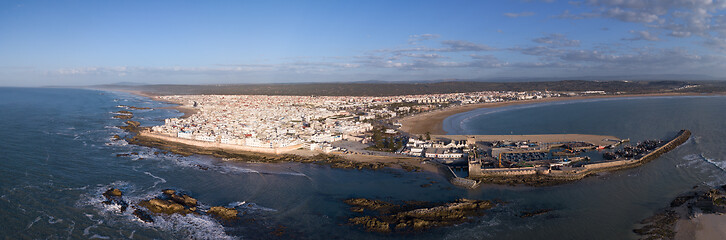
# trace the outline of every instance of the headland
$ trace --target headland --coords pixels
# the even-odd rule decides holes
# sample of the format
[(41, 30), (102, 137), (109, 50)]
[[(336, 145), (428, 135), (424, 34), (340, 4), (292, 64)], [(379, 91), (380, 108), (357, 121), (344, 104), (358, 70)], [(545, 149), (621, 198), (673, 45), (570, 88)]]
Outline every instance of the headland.
[[(690, 135), (689, 130), (682, 130), (676, 137), (664, 140), (651, 140), (631, 146), (620, 146), (628, 141), (614, 136), (571, 134), (525, 135), (435, 135), (443, 132), (442, 123), (445, 118), (454, 114), (481, 108), (503, 107), (512, 105), (603, 98), (702, 95), (698, 93), (668, 91), (639, 94), (616, 93), (594, 90), (578, 92), (526, 91), (522, 92), (502, 91), (390, 96), (311, 96), (245, 95), (158, 95), (136, 91), (126, 91), (177, 105), (175, 109), (185, 113), (184, 117), (167, 119), (164, 125), (151, 127), (129, 126), (136, 134), (128, 139), (129, 143), (160, 148), (184, 155), (201, 154), (252, 162), (298, 162), (323, 164), (338, 168), (367, 169), (398, 168), (413, 171), (425, 171), (443, 174), (454, 184), (467, 187), (475, 187), (480, 183), (541, 186), (570, 182), (601, 172), (635, 167), (653, 159), (683, 143)], [(594, 159), (584, 153), (590, 151), (602, 151), (602, 156)], [(694, 85), (685, 85), (676, 89), (689, 88)], [(132, 117), (133, 113), (123, 116), (124, 119)]]

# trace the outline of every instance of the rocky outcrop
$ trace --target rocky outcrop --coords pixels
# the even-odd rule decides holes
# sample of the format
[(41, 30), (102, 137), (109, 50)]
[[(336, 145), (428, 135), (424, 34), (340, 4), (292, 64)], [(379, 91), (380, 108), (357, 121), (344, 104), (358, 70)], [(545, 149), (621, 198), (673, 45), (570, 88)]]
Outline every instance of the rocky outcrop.
[(719, 188), (709, 188), (696, 186), (693, 191), (678, 196), (670, 203), (668, 207), (657, 212), (652, 216), (641, 221), (639, 227), (633, 230), (634, 233), (641, 235), (641, 239), (674, 239), (676, 235), (675, 228), (676, 222), (680, 219), (688, 220), (694, 217), (695, 215), (716, 213), (721, 214), (726, 213), (726, 185)]
[[(160, 196), (147, 200), (143, 200), (131, 207), (134, 208), (133, 214), (142, 221), (147, 222), (154, 222), (154, 215), (164, 214), (165, 215), (180, 214), (184, 215), (189, 214), (207, 214), (225, 220), (233, 220), (238, 218), (238, 211), (234, 208), (229, 208), (218, 206), (212, 207), (206, 212), (198, 209), (198, 200), (186, 194), (180, 193), (172, 189), (165, 189)], [(129, 205), (122, 198), (122, 192), (118, 189), (112, 188), (101, 194), (108, 200), (103, 202), (106, 204), (117, 204), (121, 206), (121, 212), (125, 211)]]
[(140, 107), (125, 105), (118, 105), (118, 107), (123, 108), (125, 108), (133, 110), (143, 110), (150, 109), (152, 108), (144, 107)]
[(344, 204), (345, 203), (352, 206), (349, 210), (356, 212), (362, 212), (367, 209), (379, 212), (385, 214), (391, 211), (396, 205), (380, 200), (374, 200), (362, 198), (353, 198), (344, 200)]
[(212, 207), (206, 212), (209, 214), (225, 220), (230, 220), (235, 219), (237, 218), (238, 210), (237, 210), (233, 208), (228, 208), (220, 206), (214, 206), (216, 207)]
[(130, 120), (128, 120), (123, 123), (127, 124), (124, 126), (118, 126), (119, 128), (128, 132), (138, 133), (141, 129), (140, 127), (140, 123), (136, 121)]
[(177, 195), (175, 190), (170, 189), (166, 189), (161, 192), (166, 196), (172, 201), (179, 204), (183, 205), (186, 207), (193, 208), (197, 206), (197, 200), (185, 194), (181, 195), (182, 196)]
[(105, 204), (116, 204), (120, 206), (121, 213), (122, 212), (123, 212), (127, 209), (128, 205), (128, 203), (123, 200), (122, 193), (119, 189), (113, 188), (111, 188), (102, 194), (106, 199), (107, 200), (102, 202)]
[(144, 207), (153, 213), (174, 214), (181, 214), (183, 215), (195, 212), (197, 211), (197, 200), (185, 194), (181, 195), (177, 195), (175, 190), (167, 189), (162, 191), (163, 193), (163, 198), (155, 198), (139, 202), (139, 206)]
[(113, 117), (115, 118), (122, 119), (130, 119), (134, 117), (133, 113), (129, 111), (122, 110), (120, 111), (114, 112), (117, 114)]
[(133, 214), (141, 220), (148, 223), (153, 222), (154, 222), (152, 215), (143, 210), (139, 209), (135, 209), (133, 213)]
[(166, 200), (155, 198), (152, 199), (142, 201), (138, 204), (145, 208), (154, 213), (173, 214), (180, 214), (184, 215), (194, 212), (180, 204), (174, 202), (170, 200)]
[(545, 214), (553, 210), (551, 209), (541, 209), (539, 210), (531, 211), (527, 211), (521, 212), (520, 218), (527, 218), (536, 216)]
[(369, 210), (373, 212), (378, 212), (368, 215), (349, 218), (348, 223), (363, 227), (366, 231), (384, 233), (423, 231), (431, 228), (449, 226), (470, 221), (472, 217), (483, 215), (485, 210), (492, 208), (493, 204), (489, 201), (462, 199), (446, 203), (408, 202), (399, 205), (379, 200), (375, 200), (356, 198), (343, 201), (350, 205), (353, 212), (367, 212), (364, 210)]

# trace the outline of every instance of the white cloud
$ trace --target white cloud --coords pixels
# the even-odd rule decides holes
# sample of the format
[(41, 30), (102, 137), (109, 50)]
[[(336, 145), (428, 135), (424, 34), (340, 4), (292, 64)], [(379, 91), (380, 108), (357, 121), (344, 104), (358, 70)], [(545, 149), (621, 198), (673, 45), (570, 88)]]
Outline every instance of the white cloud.
[(520, 12), (518, 13), (504, 13), (504, 17), (505, 16), (512, 18), (524, 17), (536, 15), (535, 14), (534, 12)]
[[(723, 12), (726, 8), (726, 0), (587, 0), (578, 5), (587, 7), (591, 10), (573, 14), (568, 10), (555, 17), (571, 19), (606, 18), (614, 19), (625, 22), (641, 23), (645, 27), (653, 29), (665, 30), (668, 36), (681, 38), (697, 36), (704, 39), (704, 45), (721, 50), (717, 44), (709, 44), (726, 38), (726, 16)], [(650, 33), (634, 32), (637, 36), (626, 40), (648, 40), (652, 41), (660, 38)]]
[(543, 37), (533, 39), (534, 42), (556, 46), (570, 47), (571, 46), (579, 46), (581, 41), (577, 40), (571, 40), (569, 39), (565, 36), (561, 34), (553, 33), (555, 34), (550, 34)]
[(416, 44), (419, 42), (427, 40), (435, 39), (440, 37), (440, 35), (436, 34), (419, 34), (417, 35), (410, 35), (408, 40), (409, 44)]
[(628, 32), (632, 34), (635, 36), (628, 38), (624, 38), (621, 40), (636, 41), (640, 40), (651, 41), (660, 41), (659, 37), (655, 34), (652, 33), (648, 31), (639, 31), (631, 30)]

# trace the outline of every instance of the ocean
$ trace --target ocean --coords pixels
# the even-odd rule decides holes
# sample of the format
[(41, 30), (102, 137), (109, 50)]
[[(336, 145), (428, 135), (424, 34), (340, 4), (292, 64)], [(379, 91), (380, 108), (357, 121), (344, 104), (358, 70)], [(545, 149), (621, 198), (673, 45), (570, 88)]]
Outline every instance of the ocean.
[[(162, 124), (163, 119), (182, 115), (174, 110), (158, 108), (170, 105), (126, 93), (76, 89), (30, 88), (0, 88), (0, 213), (3, 223), (0, 234), (6, 238), (97, 239), (470, 239), (620, 239), (637, 238), (631, 231), (639, 221), (668, 204), (673, 197), (695, 185), (726, 185), (726, 140), (726, 96), (664, 97), (586, 100), (511, 106), (495, 109), (481, 109), (452, 116), (445, 121), (445, 131), (458, 134), (521, 134), (576, 133), (613, 135), (635, 141), (670, 137), (684, 127), (694, 133), (688, 142), (658, 159), (638, 168), (590, 177), (575, 183), (543, 188), (499, 186), (485, 186), (472, 190), (454, 187), (441, 177), (430, 173), (411, 173), (390, 169), (381, 171), (332, 169), (326, 166), (294, 163), (264, 164), (236, 162), (204, 156), (181, 156), (113, 140), (114, 135), (126, 135), (117, 127), (125, 121), (113, 118), (120, 105), (155, 108), (148, 110), (133, 110), (136, 120), (147, 126)], [(497, 199), (505, 202), (472, 222), (416, 234), (388, 235), (369, 233), (346, 223), (347, 218), (354, 215), (342, 201), (353, 196), (396, 201), (450, 201), (458, 198)], [(192, 214), (159, 218), (153, 223), (140, 222), (128, 211), (121, 213), (117, 207), (103, 204), (101, 193), (112, 187), (121, 189), (127, 201), (134, 202), (160, 195), (160, 191), (169, 188), (184, 192), (198, 199), (202, 207), (217, 206), (236, 207), (242, 214), (242, 220), (227, 222)], [(549, 213), (529, 218), (520, 218), (521, 211), (552, 209)], [(432, 187), (421, 187), (433, 181)]]

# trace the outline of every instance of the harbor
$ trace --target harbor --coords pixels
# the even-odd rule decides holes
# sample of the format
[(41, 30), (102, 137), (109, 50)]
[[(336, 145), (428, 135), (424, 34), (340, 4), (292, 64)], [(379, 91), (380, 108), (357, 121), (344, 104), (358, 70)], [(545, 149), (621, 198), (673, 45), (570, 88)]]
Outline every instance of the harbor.
[(420, 155), (441, 166), (445, 174), (452, 184), (467, 188), (475, 188), (482, 182), (504, 184), (514, 184), (521, 183), (534, 186), (558, 184), (581, 179), (591, 174), (634, 167), (651, 160), (685, 142), (690, 136), (690, 130), (681, 130), (674, 138), (663, 140), (647, 140), (631, 146), (628, 139), (621, 139), (615, 136), (574, 134), (516, 135), (432, 135), (429, 140), (410, 139), (406, 146), (401, 152), (410, 155)]

